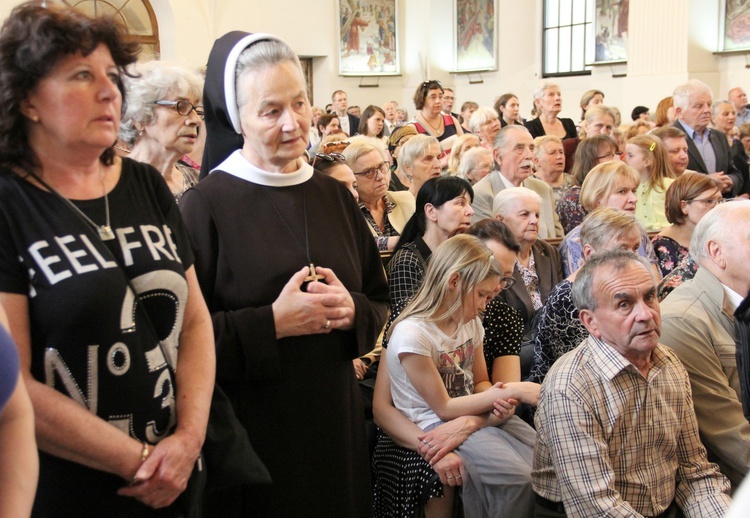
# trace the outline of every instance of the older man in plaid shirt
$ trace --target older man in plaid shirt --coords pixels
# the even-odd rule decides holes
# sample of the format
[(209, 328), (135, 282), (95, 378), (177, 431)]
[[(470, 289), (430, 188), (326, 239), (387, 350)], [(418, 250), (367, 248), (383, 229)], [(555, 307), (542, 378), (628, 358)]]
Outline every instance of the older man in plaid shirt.
[(707, 458), (699, 437), (687, 373), (673, 352), (658, 343), (661, 330), (661, 319), (655, 283), (648, 266), (642, 260), (627, 252), (613, 251), (593, 258), (578, 272), (573, 289), (573, 299), (580, 311), (580, 318), (590, 334), (584, 342), (555, 363), (544, 381), (535, 420), (538, 433), (532, 477), (537, 498), (536, 517), (586, 516), (669, 517), (722, 517), (730, 503), (729, 482)]

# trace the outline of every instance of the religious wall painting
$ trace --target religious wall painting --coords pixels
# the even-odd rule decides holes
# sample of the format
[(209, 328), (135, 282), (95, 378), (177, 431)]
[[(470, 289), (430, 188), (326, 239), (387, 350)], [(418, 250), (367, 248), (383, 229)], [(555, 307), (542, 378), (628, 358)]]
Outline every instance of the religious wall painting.
[(397, 35), (398, 29), (397, 22), (398, 0), (338, 0), (339, 26), (339, 75), (364, 76), (399, 75), (400, 71)]
[(723, 0), (721, 3), (721, 27), (720, 34), (719, 51), (733, 51), (750, 50), (750, 2), (743, 0)]
[(629, 13), (629, 0), (596, 0), (595, 7), (594, 27), (595, 35), (595, 63), (623, 62), (627, 60), (628, 21)]
[(496, 0), (454, 0), (454, 71), (459, 72), (497, 70), (497, 20), (496, 16), (497, 10)]

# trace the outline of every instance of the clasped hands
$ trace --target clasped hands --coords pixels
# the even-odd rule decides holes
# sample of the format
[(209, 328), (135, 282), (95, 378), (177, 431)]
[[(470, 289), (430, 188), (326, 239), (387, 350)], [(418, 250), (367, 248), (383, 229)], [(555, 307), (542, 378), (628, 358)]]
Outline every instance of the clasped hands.
[(310, 273), (310, 268), (306, 266), (292, 276), (272, 305), (277, 338), (315, 334), (328, 333), (335, 329), (348, 330), (353, 327), (355, 318), (355, 307), (352, 297), (331, 269), (320, 267), (316, 268), (317, 274), (324, 276), (324, 282), (310, 282), (307, 286), (307, 291), (302, 290), (305, 279)]
[(200, 452), (200, 447), (196, 448), (197, 442), (189, 438), (180, 432), (174, 434), (162, 440), (150, 450), (148, 457), (142, 463), (136, 472), (131, 485), (118, 490), (118, 495), (132, 497), (153, 508), (161, 508), (172, 504), (185, 489)]

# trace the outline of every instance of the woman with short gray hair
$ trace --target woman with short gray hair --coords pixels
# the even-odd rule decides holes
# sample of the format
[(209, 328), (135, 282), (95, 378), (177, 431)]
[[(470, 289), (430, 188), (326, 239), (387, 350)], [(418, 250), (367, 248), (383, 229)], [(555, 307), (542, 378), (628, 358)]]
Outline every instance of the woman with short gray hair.
[(562, 101), (559, 86), (551, 82), (542, 82), (533, 95), (536, 118), (526, 122), (525, 125), (534, 138), (548, 134), (557, 136), (563, 139), (573, 138), (577, 138), (577, 133), (576, 126), (573, 120), (568, 118), (557, 118), (562, 108)]
[(493, 151), (495, 138), (501, 129), (501, 124), (498, 113), (492, 108), (488, 107), (479, 107), (472, 115), (469, 121), (469, 125), (471, 132), (478, 136), (480, 140), (480, 145), (489, 151)]
[(129, 74), (122, 77), (128, 98), (120, 129), (120, 140), (130, 147), (129, 158), (154, 166), (161, 174), (177, 201), (181, 198), (183, 193), (198, 182), (198, 171), (179, 162), (180, 158), (192, 151), (197, 141), (203, 115), (202, 95), (203, 79), (198, 73), (184, 66), (154, 60), (138, 63), (130, 67)]
[(516, 187), (502, 190), (496, 195), (493, 205), (493, 215), (507, 226), (519, 241), (521, 248), (517, 257), (515, 270), (513, 276), (517, 281), (511, 288), (500, 295), (506, 303), (520, 311), (525, 325), (525, 333), (529, 332), (535, 314), (543, 305), (552, 289), (562, 277), (562, 269), (559, 251), (543, 240), (538, 238), (538, 226), (541, 198), (536, 192), (524, 187)]

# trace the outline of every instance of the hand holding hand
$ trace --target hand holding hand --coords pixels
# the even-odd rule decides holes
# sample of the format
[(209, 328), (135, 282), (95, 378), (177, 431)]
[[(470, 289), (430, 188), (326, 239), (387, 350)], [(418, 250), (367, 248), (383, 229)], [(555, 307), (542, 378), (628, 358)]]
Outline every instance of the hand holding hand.
[(461, 459), (456, 453), (451, 453), (432, 465), (433, 468), (438, 475), (442, 484), (452, 486), (461, 486), (463, 483), (464, 467)]
[(357, 380), (363, 380), (367, 372), (368, 368), (362, 360), (358, 358), (353, 360), (353, 364), (355, 375)]
[(477, 429), (476, 426), (471, 426), (471, 417), (465, 416), (444, 423), (417, 437), (419, 441), (418, 451), (423, 458), (428, 462), (433, 465), (448, 454), (460, 446), (465, 441), (467, 437)]
[(155, 446), (136, 473), (133, 484), (117, 491), (119, 495), (135, 498), (153, 508), (163, 508), (173, 503), (186, 487), (199, 454), (194, 445), (198, 443), (178, 431), (174, 434), (164, 439)]
[(277, 338), (323, 333), (328, 333), (334, 329), (346, 329), (350, 328), (354, 319), (354, 305), (350, 295), (330, 269), (322, 268), (316, 268), (318, 273), (324, 275), (327, 284), (319, 282), (310, 282), (307, 286), (307, 292), (302, 291), (302, 286), (310, 272), (309, 267), (306, 266), (292, 276), (272, 305)]

